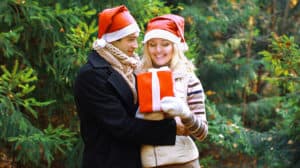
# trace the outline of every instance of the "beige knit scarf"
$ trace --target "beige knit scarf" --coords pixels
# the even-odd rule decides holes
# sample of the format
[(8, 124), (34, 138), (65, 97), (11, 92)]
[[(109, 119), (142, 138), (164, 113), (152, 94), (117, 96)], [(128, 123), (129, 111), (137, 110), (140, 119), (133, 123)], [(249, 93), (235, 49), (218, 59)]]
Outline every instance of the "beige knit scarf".
[(134, 70), (136, 69), (140, 62), (138, 55), (134, 54), (134, 56), (130, 57), (125, 54), (117, 48), (112, 45), (113, 44), (107, 43), (103, 48), (98, 46), (96, 40), (93, 45), (93, 49), (102, 57), (108, 62), (109, 62), (114, 69), (122, 75), (122, 76), (128, 84), (133, 94), (133, 100), (135, 104), (137, 101), (137, 93), (135, 87), (135, 83)]

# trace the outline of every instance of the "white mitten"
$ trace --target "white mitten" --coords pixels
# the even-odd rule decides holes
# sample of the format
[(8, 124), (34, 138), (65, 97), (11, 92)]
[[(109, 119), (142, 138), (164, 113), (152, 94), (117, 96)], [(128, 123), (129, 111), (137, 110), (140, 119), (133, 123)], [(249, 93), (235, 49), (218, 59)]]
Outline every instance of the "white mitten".
[(189, 108), (186, 103), (181, 100), (180, 98), (174, 97), (164, 97), (160, 102), (161, 107), (162, 111), (166, 113), (171, 116), (178, 116), (182, 118), (187, 118), (189, 117), (191, 113), (189, 109)]

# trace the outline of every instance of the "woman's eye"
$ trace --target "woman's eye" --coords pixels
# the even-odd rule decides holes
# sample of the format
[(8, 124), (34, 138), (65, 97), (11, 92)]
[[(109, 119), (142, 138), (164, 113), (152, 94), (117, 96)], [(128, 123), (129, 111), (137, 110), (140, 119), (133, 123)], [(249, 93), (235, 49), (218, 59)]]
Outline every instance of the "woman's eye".
[(170, 43), (163, 43), (162, 46), (166, 47), (170, 45)]

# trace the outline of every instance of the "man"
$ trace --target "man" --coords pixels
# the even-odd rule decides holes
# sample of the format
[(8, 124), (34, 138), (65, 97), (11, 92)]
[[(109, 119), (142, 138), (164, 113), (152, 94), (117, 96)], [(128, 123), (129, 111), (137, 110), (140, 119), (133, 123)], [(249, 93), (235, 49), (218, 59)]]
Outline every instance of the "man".
[(184, 132), (174, 119), (168, 119), (160, 121), (148, 121), (135, 118), (135, 114), (137, 110), (137, 95), (135, 87), (135, 77), (133, 72), (139, 62), (138, 56), (133, 53), (138, 46), (137, 39), (140, 30), (134, 19), (125, 6), (119, 6), (114, 8), (106, 9), (99, 14), (99, 27), (98, 38), (93, 45), (93, 50), (89, 56), (88, 61), (80, 70), (75, 83), (75, 100), (79, 115), (80, 121), (81, 134), (85, 145), (83, 154), (82, 167), (95, 168), (99, 167), (104, 168), (141, 168), (140, 151), (141, 144), (162, 145), (174, 145), (176, 134), (180, 134)]

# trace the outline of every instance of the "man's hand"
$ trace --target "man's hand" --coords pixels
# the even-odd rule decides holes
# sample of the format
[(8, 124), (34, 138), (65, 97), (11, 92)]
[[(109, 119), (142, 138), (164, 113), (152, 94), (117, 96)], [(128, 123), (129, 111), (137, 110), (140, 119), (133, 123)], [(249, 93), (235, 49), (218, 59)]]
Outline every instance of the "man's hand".
[(188, 130), (182, 123), (179, 117), (175, 117), (176, 123), (176, 135), (184, 136), (188, 136), (189, 135), (189, 131)]

